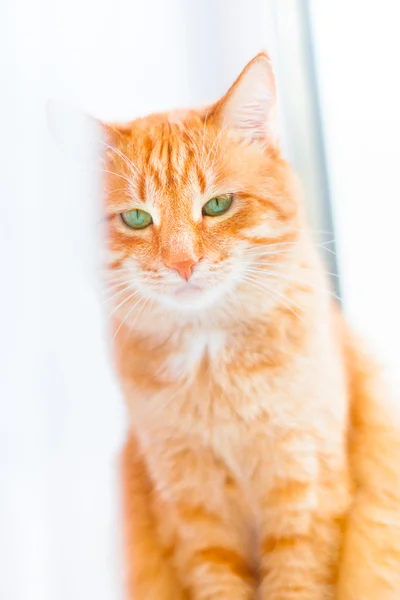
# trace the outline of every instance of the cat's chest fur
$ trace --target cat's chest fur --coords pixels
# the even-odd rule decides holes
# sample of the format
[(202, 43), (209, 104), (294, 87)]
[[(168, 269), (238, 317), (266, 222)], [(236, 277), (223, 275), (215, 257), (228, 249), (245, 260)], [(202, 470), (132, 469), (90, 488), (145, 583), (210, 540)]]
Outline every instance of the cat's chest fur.
[(196, 371), (200, 363), (205, 359), (212, 361), (222, 360), (225, 355), (228, 336), (223, 330), (206, 330), (188, 334), (183, 337), (178, 347), (164, 357), (160, 362), (157, 374), (161, 379), (164, 379), (166, 383), (184, 381), (192, 376)]
[(180, 439), (194, 449), (198, 448), (214, 454), (217, 460), (221, 460), (235, 477), (244, 481), (250, 478), (262, 461), (279, 461), (279, 440), (295, 432), (300, 435), (293, 448), (295, 453), (297, 443), (309, 449), (311, 455), (315, 446), (312, 433), (318, 432), (318, 437), (323, 438), (325, 429), (331, 420), (331, 407), (340, 405), (345, 403), (342, 382), (334, 374), (334, 368), (324, 373), (323, 354), (310, 352), (296, 355), (282, 369), (262, 367), (248, 370), (246, 366), (246, 355), (256, 352), (250, 347), (241, 346), (240, 341), (221, 330), (205, 330), (191, 333), (180, 339), (180, 343), (164, 353), (152, 367), (154, 379), (158, 381), (157, 390), (151, 389), (137, 381), (133, 391), (135, 420), (138, 424), (143, 442), (150, 450), (157, 440), (168, 445), (170, 439)]

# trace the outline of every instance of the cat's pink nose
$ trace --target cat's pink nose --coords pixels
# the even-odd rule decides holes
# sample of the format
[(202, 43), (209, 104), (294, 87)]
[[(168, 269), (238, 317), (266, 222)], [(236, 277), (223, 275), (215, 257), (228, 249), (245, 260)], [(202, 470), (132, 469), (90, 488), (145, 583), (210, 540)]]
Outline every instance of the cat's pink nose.
[(168, 261), (167, 266), (172, 269), (177, 271), (180, 276), (187, 282), (192, 275), (194, 266), (199, 262), (199, 259), (193, 258), (180, 261)]

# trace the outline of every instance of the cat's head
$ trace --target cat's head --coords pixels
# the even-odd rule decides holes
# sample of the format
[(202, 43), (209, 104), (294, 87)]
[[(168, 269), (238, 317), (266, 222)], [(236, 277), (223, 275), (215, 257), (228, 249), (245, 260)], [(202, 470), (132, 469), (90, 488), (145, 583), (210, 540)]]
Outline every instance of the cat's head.
[(255, 287), (261, 269), (268, 269), (288, 259), (289, 250), (296, 235), (297, 207), (290, 169), (281, 156), (275, 136), (275, 85), (270, 62), (266, 54), (260, 54), (250, 62), (224, 97), (213, 105), (201, 110), (178, 111), (146, 117), (125, 125), (109, 125), (106, 169), (107, 211), (109, 238), (111, 282), (114, 287), (116, 307), (124, 305), (122, 316), (143, 297), (172, 311), (198, 312), (223, 303), (241, 289)]

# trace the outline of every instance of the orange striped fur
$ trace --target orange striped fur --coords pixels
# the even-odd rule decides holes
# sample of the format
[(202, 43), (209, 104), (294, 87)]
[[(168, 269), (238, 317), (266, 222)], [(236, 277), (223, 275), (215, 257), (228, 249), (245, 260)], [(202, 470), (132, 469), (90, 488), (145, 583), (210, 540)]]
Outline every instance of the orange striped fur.
[[(123, 455), (122, 470), (129, 599), (140, 600), (334, 600), (398, 600), (400, 596), (400, 425), (398, 411), (391, 407), (377, 368), (362, 353), (332, 299), (324, 272), (307, 230), (302, 203), (291, 169), (281, 155), (274, 128), (275, 93), (270, 61), (261, 53), (247, 67), (223, 99), (205, 109), (174, 112), (146, 117), (125, 125), (109, 125), (106, 175), (109, 242), (109, 280), (117, 367), (129, 411), (130, 435)], [(120, 214), (131, 209), (146, 210), (154, 221), (149, 227), (138, 230), (127, 227)], [(226, 213), (213, 217), (202, 214), (202, 206), (213, 197), (231, 194), (232, 206)]]

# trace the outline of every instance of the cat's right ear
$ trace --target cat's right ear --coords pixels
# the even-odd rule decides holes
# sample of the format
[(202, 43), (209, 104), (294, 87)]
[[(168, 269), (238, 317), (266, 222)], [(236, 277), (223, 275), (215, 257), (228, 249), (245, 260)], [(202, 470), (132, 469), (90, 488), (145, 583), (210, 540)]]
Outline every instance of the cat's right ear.
[(265, 146), (272, 142), (276, 141), (276, 96), (275, 81), (271, 63), (269, 57), (264, 51), (251, 60), (225, 95), (216, 105), (215, 116), (222, 127), (234, 129), (243, 140)]
[(109, 139), (110, 133), (107, 127), (98, 120), (90, 116), (83, 111), (58, 100), (48, 100), (46, 108), (47, 125), (52, 138), (66, 158), (78, 163), (82, 167), (87, 167), (96, 168), (101, 167), (106, 147), (109, 143)]

